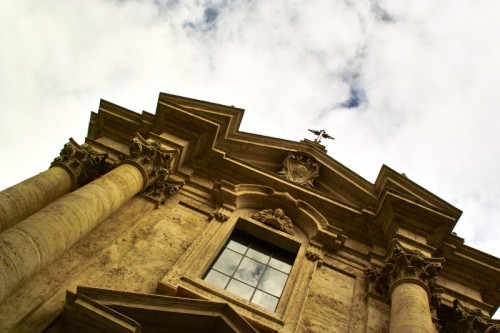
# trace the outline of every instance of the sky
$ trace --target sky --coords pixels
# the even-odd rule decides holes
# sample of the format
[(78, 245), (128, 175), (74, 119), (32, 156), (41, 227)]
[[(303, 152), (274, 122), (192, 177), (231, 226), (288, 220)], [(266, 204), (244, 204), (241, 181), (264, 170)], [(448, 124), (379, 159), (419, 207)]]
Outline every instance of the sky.
[(373, 0), (247, 1), (78, 0), (66, 1), (17, 0), (0, 2), (0, 175), (0, 189), (6, 188), (47, 169), (69, 137), (84, 143), (91, 111), (96, 111), (101, 98), (138, 112), (155, 112), (159, 91), (239, 107), (246, 109), (240, 130), (297, 141), (314, 137), (307, 129), (323, 129), (336, 139), (324, 141), (329, 155), (373, 183), (384, 163), (464, 211), (454, 231), (469, 245), (496, 256), (500, 256), (500, 133), (499, 129), (500, 81), (500, 2), (448, 0), (382, 1)]

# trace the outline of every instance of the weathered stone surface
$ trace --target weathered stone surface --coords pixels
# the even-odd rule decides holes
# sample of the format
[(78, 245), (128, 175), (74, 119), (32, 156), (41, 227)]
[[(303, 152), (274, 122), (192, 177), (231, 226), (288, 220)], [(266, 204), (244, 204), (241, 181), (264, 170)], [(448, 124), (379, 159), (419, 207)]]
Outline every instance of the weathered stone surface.
[(65, 169), (58, 167), (52, 167), (52, 168), (24, 181), (1, 192), (0, 193), (0, 232), (11, 227), (25, 218), (34, 213), (68, 192), (69, 192), (72, 186), (72, 181), (71, 177)]
[[(308, 298), (306, 302), (299, 330), (301, 332), (315, 333), (328, 332), (348, 332), (350, 317), (350, 310), (353, 299), (355, 280), (351, 277), (323, 266), (315, 272), (312, 282)], [(335, 317), (335, 322), (330, 319)]]

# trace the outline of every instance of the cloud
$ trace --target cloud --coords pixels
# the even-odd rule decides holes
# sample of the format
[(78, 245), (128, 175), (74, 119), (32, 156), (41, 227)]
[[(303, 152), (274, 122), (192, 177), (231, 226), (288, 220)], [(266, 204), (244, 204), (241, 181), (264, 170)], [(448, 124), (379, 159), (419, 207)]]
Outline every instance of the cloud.
[(449, 1), (280, 1), (82, 1), (4, 1), (0, 6), (0, 21), (5, 28), (0, 30), (0, 62), (0, 148), (5, 155), (1, 173), (9, 176), (1, 180), (0, 187), (6, 187), (46, 169), (70, 135), (83, 142), (91, 109), (96, 110), (100, 97), (139, 112), (145, 110), (153, 112), (160, 91), (246, 108), (241, 130), (294, 140), (311, 137), (307, 128), (324, 129), (337, 140), (324, 142), (334, 158), (373, 182), (382, 164), (387, 164), (465, 211), (456, 231), (470, 244), (495, 255), (499, 253), (500, 228), (496, 224), (500, 205), (493, 200), (500, 192), (500, 134), (498, 130), (500, 97), (497, 91), (500, 80), (500, 43), (496, 42), (500, 24), (496, 16), (500, 5), (490, 1), (461, 2)]

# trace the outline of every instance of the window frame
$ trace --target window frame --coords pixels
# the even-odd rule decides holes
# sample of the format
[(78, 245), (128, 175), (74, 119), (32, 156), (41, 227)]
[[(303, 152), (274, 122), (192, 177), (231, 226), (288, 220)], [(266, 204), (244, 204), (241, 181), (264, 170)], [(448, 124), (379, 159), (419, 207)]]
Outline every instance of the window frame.
[[(265, 328), (281, 332), (285, 324), (296, 325), (300, 315), (300, 310), (307, 297), (310, 281), (317, 264), (321, 263), (322, 251), (322, 246), (310, 240), (296, 225), (293, 236), (264, 224), (251, 218), (251, 215), (260, 210), (254, 209), (242, 209), (231, 213), (226, 211), (230, 217), (224, 221), (219, 221), (215, 218), (211, 219), (203, 233), (198, 237), (174, 266), (159, 283), (157, 291), (168, 295), (184, 297), (207, 299), (213, 301), (227, 302), (246, 318), (256, 325), (263, 325)], [(280, 248), (296, 254), (295, 260), (275, 311), (271, 311), (238, 296), (231, 292), (217, 287), (202, 279), (222, 250), (235, 229), (240, 230), (252, 236), (272, 244)]]

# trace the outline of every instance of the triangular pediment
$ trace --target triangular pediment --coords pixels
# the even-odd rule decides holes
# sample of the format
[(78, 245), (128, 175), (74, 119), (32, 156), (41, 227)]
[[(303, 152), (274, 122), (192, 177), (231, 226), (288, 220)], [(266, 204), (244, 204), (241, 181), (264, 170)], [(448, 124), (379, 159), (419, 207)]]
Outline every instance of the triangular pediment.
[[(133, 137), (135, 132), (139, 132), (145, 137), (161, 141), (164, 145), (180, 152), (180, 165), (209, 178), (227, 181), (234, 184), (257, 184), (269, 186), (281, 192), (286, 192), (316, 206), (328, 218), (329, 223), (359, 237), (365, 237), (367, 225), (377, 220), (381, 214), (389, 210), (394, 213), (396, 207), (411, 213), (406, 217), (408, 223), (430, 223), (418, 226), (419, 232), (438, 235), (436, 239), (440, 240), (452, 230), (461, 213), (458, 209), (418, 185), (403, 175), (383, 165), (375, 184), (369, 182), (327, 154), (322, 144), (308, 140), (297, 142), (238, 131), (245, 110), (229, 106), (161, 93), (159, 97), (156, 114), (144, 113), (140, 116), (108, 102), (102, 102), (98, 114), (93, 116), (88, 140), (97, 145), (101, 142), (109, 146), (122, 147), (128, 138)], [(291, 153), (305, 164), (296, 164), (295, 176), (287, 175), (284, 168)], [(416, 210), (429, 212), (427, 221), (412, 221), (411, 212)], [(308, 167), (313, 164), (320, 166), (313, 178), (308, 179), (303, 175), (313, 171)], [(190, 171), (184, 171), (187, 178)]]
[(115, 332), (146, 333), (150, 332), (161, 333), (259, 333), (250, 324), (227, 304), (202, 300), (146, 294), (142, 294), (102, 289), (94, 288), (78, 287), (76, 294), (68, 292), (64, 311), (65, 331), (70, 332)]

